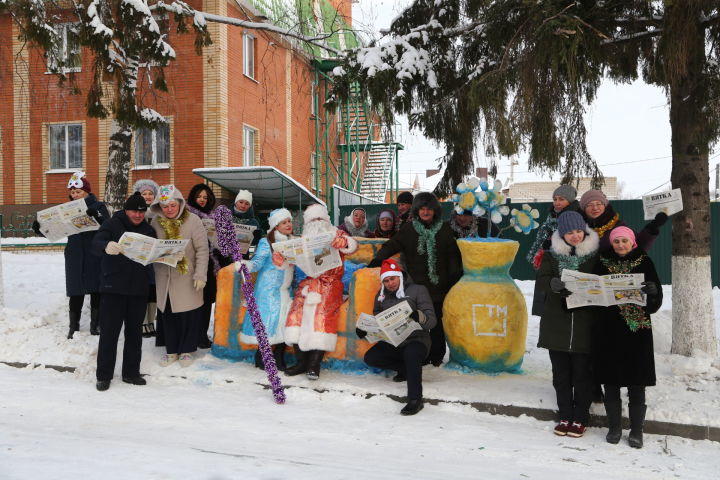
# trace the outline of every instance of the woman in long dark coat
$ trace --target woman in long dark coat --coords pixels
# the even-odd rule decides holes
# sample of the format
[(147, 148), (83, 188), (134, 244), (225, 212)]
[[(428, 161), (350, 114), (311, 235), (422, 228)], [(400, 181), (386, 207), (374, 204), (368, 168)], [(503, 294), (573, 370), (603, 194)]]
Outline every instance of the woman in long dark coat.
[(641, 449), (644, 419), (647, 408), (645, 402), (645, 387), (656, 385), (653, 340), (650, 314), (658, 310), (662, 303), (662, 288), (652, 260), (637, 244), (634, 233), (627, 227), (616, 227), (609, 235), (612, 248), (601, 255), (595, 271), (598, 275), (643, 273), (645, 286), (641, 289), (646, 295), (646, 306), (627, 304), (605, 308), (596, 324), (597, 332), (596, 365), (595, 369), (597, 378), (605, 387), (605, 404), (609, 427), (606, 438), (609, 443), (617, 444), (621, 437), (621, 410), (620, 387), (628, 388), (630, 426), (629, 445)]

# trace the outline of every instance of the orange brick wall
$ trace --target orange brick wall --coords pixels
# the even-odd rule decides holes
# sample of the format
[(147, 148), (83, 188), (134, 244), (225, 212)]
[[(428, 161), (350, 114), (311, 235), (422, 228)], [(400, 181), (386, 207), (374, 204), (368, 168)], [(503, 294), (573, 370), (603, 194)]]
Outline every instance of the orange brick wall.
[[(292, 162), (292, 177), (311, 189), (311, 154), (315, 146), (315, 125), (311, 115), (311, 85), (314, 75), (308, 58), (294, 51), (288, 65), (288, 44), (278, 36), (258, 31), (250, 31), (256, 37), (256, 79), (252, 80), (242, 74), (242, 28), (228, 26), (227, 63), (228, 67), (228, 166), (242, 166), (243, 150), (243, 123), (259, 130), (259, 163), (287, 171), (289, 154)], [(0, 125), (2, 131), (2, 187), (0, 201), (4, 204), (16, 204), (16, 184), (22, 183), (16, 176), (16, 144), (13, 106), (17, 103), (17, 81), (29, 97), (29, 168), (30, 184), (18, 188), (29, 188), (31, 203), (59, 203), (67, 200), (66, 186), (70, 173), (46, 173), (49, 167), (47, 135), (42, 132), (46, 123), (78, 121), (83, 123), (84, 158), (83, 167), (96, 194), (105, 181), (105, 171), (100, 171), (100, 165), (107, 162), (107, 145), (102, 137), (101, 120), (87, 118), (85, 111), (86, 92), (92, 73), (91, 58), (84, 49), (82, 56), (82, 72), (69, 74), (82, 93), (75, 96), (67, 86), (59, 86), (56, 75), (46, 75), (46, 63), (39, 51), (31, 50), (28, 55), (27, 78), (19, 79), (14, 75), (13, 38), (11, 19), (3, 14), (0, 19)], [(139, 178), (151, 178), (161, 184), (174, 182), (184, 194), (195, 184), (204, 181), (192, 173), (192, 169), (213, 164), (204, 158), (204, 113), (203, 82), (203, 57), (196, 54), (193, 34), (177, 35), (171, 15), (170, 42), (177, 53), (176, 59), (164, 71), (169, 90), (168, 94), (148, 89), (147, 78), (142, 69), (138, 88), (146, 105), (171, 118), (171, 169), (135, 170), (132, 158), (129, 187)], [(247, 19), (237, 8), (235, 2), (228, 2), (228, 15)], [(291, 137), (288, 138), (288, 117), (287, 88), (291, 89)], [(188, 2), (198, 9), (202, 9), (202, 0)], [(287, 68), (289, 64), (291, 85), (287, 85)]]

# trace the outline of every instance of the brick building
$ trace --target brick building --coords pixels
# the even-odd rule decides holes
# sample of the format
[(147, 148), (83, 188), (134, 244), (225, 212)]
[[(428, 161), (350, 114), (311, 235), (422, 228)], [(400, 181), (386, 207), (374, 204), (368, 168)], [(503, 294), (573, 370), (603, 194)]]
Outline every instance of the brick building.
[[(158, 22), (167, 32), (177, 58), (164, 69), (169, 92), (148, 92), (146, 69), (141, 69), (139, 90), (150, 98), (149, 104), (169, 120), (169, 127), (151, 131), (136, 131), (133, 139), (129, 186), (140, 178), (151, 178), (161, 184), (175, 183), (183, 193), (202, 180), (192, 169), (259, 165), (275, 167), (306, 187), (319, 198), (326, 200), (327, 186), (339, 182), (330, 176), (340, 170), (332, 162), (342, 162), (339, 116), (319, 111), (328, 86), (321, 65), (328, 61), (319, 57), (322, 53), (268, 32), (213, 22), (207, 22), (213, 44), (196, 55), (193, 34), (176, 34), (173, 19), (158, 15)], [(86, 88), (92, 74), (90, 55), (82, 50), (72, 58), (71, 81), (60, 87), (56, 76), (47, 74), (47, 64), (42, 54), (18, 41), (18, 30), (8, 15), (0, 15), (0, 203), (3, 207), (29, 205), (36, 207), (67, 201), (66, 184), (71, 172), (80, 169), (86, 172), (96, 194), (103, 199), (111, 120), (88, 118), (84, 104)], [(246, 20), (282, 24), (305, 14), (314, 26), (338, 32), (329, 39), (338, 48), (357, 44), (348, 27), (351, 23), (351, 0), (304, 0), (300, 2), (280, 0), (191, 0), (187, 3), (202, 12)], [(71, 53), (73, 40), (70, 24), (58, 27)], [(362, 177), (362, 160), (354, 175), (355, 180)], [(78, 85), (82, 94), (74, 94), (70, 85)], [(291, 12), (281, 9), (301, 5)]]

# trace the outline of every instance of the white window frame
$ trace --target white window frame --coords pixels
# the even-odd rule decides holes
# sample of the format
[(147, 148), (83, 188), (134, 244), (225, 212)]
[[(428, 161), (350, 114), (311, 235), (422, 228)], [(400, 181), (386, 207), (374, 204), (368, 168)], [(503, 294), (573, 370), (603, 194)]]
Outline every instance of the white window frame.
[(243, 74), (249, 78), (255, 80), (255, 36), (244, 32), (243, 37)]
[(243, 125), (243, 166), (256, 166), (258, 138), (259, 133), (258, 130), (248, 125)]
[[(69, 59), (68, 42), (68, 29), (76, 25), (75, 23), (64, 23), (55, 25), (56, 33), (61, 36), (61, 48), (62, 50), (60, 59), (65, 62)], [(81, 48), (78, 35), (77, 39), (78, 59), (78, 65), (74, 67), (65, 66), (62, 70), (63, 73), (80, 72), (82, 63), (81, 52)], [(48, 56), (48, 74), (52, 70), (55, 62), (57, 52), (51, 51)]]
[[(136, 170), (146, 169), (169, 168), (171, 163), (172, 153), (172, 137), (170, 123), (161, 127), (167, 129), (167, 162), (158, 162), (158, 129), (137, 129), (134, 133), (133, 145), (134, 149), (134, 164)], [(141, 134), (146, 131), (149, 132), (151, 136), (151, 162), (148, 164), (139, 164), (139, 156), (144, 150), (138, 147), (138, 143), (141, 138)]]
[[(83, 139), (83, 123), (67, 123), (65, 124), (51, 124), (47, 125), (47, 129), (49, 153), (49, 171), (60, 171), (77, 170), (83, 168), (83, 152), (84, 148)], [(53, 141), (55, 137), (52, 133), (53, 128), (62, 128), (64, 135), (64, 156), (63, 165), (53, 164)], [(80, 158), (79, 164), (70, 165), (70, 157), (71, 153), (68, 129), (68, 127), (79, 127), (80, 131), (80, 147), (79, 152)]]

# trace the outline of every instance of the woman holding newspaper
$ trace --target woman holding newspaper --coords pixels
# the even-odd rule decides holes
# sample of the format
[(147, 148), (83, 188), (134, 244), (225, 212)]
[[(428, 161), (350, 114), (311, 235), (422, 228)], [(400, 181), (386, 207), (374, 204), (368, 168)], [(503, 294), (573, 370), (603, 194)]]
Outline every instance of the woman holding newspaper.
[(555, 434), (560, 436), (583, 437), (588, 421), (593, 387), (591, 367), (591, 339), (595, 313), (592, 306), (568, 310), (565, 300), (571, 293), (560, 278), (563, 271), (567, 269), (591, 274), (596, 265), (599, 241), (597, 233), (587, 225), (580, 214), (574, 211), (566, 211), (558, 216), (557, 229), (552, 235), (550, 249), (543, 257), (536, 281), (545, 298), (540, 324), (538, 347), (548, 349), (552, 366), (553, 384), (556, 392), (560, 421), (554, 429)]
[[(92, 230), (68, 236), (64, 252), (65, 264), (66, 293), (69, 298), (69, 329), (67, 338), (72, 339), (75, 332), (80, 330), (80, 321), (85, 295), (90, 294), (90, 331), (92, 335), (99, 335), (99, 315), (100, 295), (99, 291), (100, 269), (100, 258), (91, 253), (91, 244), (98, 230)], [(110, 216), (104, 203), (100, 202), (92, 192), (91, 185), (84, 172), (79, 171), (72, 174), (67, 186), (70, 201), (83, 200), (87, 206), (86, 215), (101, 224)], [(36, 234), (44, 236), (37, 220), (31, 225)]]
[(166, 346), (166, 353), (161, 360), (161, 366), (167, 366), (177, 361), (185, 368), (193, 362), (192, 352), (197, 351), (197, 340), (200, 318), (200, 309), (203, 304), (203, 291), (207, 278), (207, 266), (209, 255), (207, 232), (200, 218), (185, 208), (185, 201), (180, 191), (173, 185), (164, 185), (159, 189), (157, 198), (150, 208), (155, 215), (151, 223), (159, 239), (189, 239), (185, 252), (185, 257), (177, 263), (175, 268), (159, 263), (155, 265), (155, 276), (158, 308), (162, 312)]
[(612, 249), (602, 253), (594, 272), (601, 275), (638, 273), (645, 274), (642, 291), (646, 295), (646, 306), (628, 304), (606, 307), (600, 320), (597, 324), (596, 371), (598, 379), (605, 386), (605, 405), (609, 429), (606, 439), (609, 443), (618, 444), (622, 434), (621, 426), (622, 412), (620, 387), (628, 387), (630, 430), (628, 440), (631, 447), (638, 448), (643, 447), (643, 427), (646, 410), (645, 397), (645, 387), (656, 384), (653, 340), (650, 314), (655, 313), (661, 306), (663, 297), (661, 285), (652, 260), (638, 245), (633, 231), (626, 227), (617, 227), (609, 233)]
[[(422, 366), (430, 350), (431, 340), (429, 332), (436, 324), (436, 318), (431, 297), (426, 287), (414, 284), (407, 274), (403, 272), (399, 263), (393, 259), (387, 259), (382, 262), (380, 278), (382, 283), (380, 292), (375, 302), (373, 312), (376, 315), (406, 301), (412, 311), (410, 318), (422, 327), (411, 332), (409, 336), (397, 346), (384, 341), (379, 341), (366, 352), (364, 360), (370, 367), (387, 368), (397, 371), (392, 381), (398, 382), (407, 381), (407, 404), (401, 411), (401, 415), (414, 415), (423, 408), (422, 391)], [(359, 328), (355, 331), (360, 338), (366, 338), (367, 332)]]

